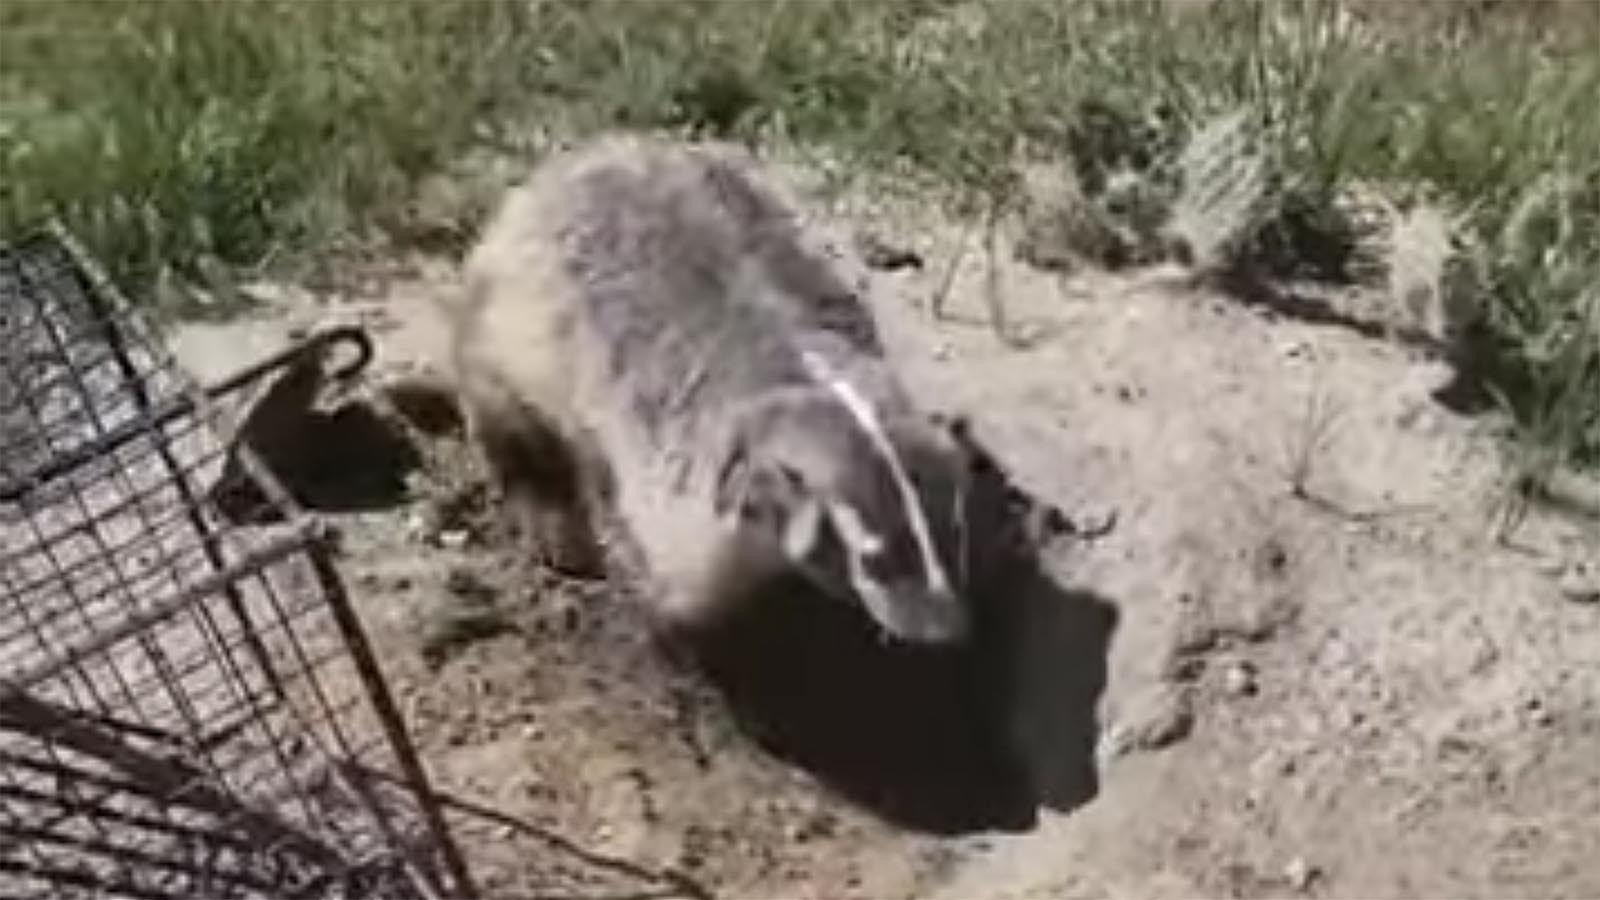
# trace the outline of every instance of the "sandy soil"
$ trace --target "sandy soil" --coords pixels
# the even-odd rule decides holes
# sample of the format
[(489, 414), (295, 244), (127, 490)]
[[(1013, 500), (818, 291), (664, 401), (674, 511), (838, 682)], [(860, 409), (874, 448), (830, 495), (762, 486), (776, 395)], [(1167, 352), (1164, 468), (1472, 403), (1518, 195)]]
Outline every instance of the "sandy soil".
[[(1010, 253), (957, 252), (969, 230), (916, 206), (842, 195), (827, 202), (837, 220), (918, 252), (923, 268), (864, 274), (887, 339), (909, 383), (929, 407), (965, 413), (1011, 480), (1078, 526), (997, 567), (979, 648), (961, 656), (884, 648), (850, 614), (798, 596), (743, 627), (695, 669), (669, 662), (645, 638), (625, 576), (610, 586), (563, 584), (530, 569), (495, 534), (474, 460), (452, 435), (428, 438), (408, 492), (326, 510), (344, 533), (344, 571), (433, 772), (446, 791), (516, 819), (461, 818), (464, 839), (492, 896), (969, 897), (1600, 897), (1600, 605), (1591, 594), (1600, 547), (1596, 523), (1534, 512), (1505, 544), (1492, 529), (1503, 485), (1492, 434), (1431, 399), (1451, 373), (1414, 349), (1238, 303), (1165, 269), (1056, 276), (1015, 263)], [(429, 298), (454, 286), (451, 264), (423, 259), (332, 298), (280, 290), (268, 311), (238, 322), (184, 327), (174, 346), (199, 375), (213, 377), (276, 348), (293, 325), (328, 319), (364, 320), (380, 343), (371, 385), (437, 361), (440, 335)], [(989, 321), (992, 296), (1027, 345), (999, 340)]]

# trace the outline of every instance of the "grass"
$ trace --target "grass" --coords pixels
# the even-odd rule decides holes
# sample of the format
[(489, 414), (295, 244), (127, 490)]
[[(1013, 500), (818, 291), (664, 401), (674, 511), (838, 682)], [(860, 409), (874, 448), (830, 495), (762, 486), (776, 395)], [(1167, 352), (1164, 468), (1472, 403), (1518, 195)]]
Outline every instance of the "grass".
[[(60, 215), (133, 286), (209, 281), (348, 245), (405, 212), (419, 181), (485, 146), (538, 151), (547, 137), (617, 126), (662, 128), (824, 148), (851, 167), (906, 176), (962, 214), (992, 216), (1017, 201), (1019, 158), (1059, 161), (1106, 217), (1177, 232), (1205, 256), (1270, 262), (1277, 273), (1342, 278), (1360, 236), (1341, 206), (1355, 186), (1372, 186), (1402, 212), (1427, 203), (1450, 212), (1454, 293), (1464, 294), (1488, 381), (1539, 461), (1600, 464), (1600, 115), (1600, 13), (1589, 3), (1435, 4), (1224, 2), (1207, 8), (1150, 2), (987, 0), (807, 0), (803, 2), (414, 2), (9, 0), (0, 6), (0, 223), (7, 235), (48, 214)], [(1351, 9), (1377, 15), (1375, 23), (1353, 22)]]

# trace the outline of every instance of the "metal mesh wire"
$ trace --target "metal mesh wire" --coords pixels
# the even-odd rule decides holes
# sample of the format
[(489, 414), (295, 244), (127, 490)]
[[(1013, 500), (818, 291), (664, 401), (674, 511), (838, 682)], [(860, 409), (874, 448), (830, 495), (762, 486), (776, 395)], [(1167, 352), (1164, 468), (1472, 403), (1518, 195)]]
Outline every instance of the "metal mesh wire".
[(203, 495), (228, 457), (215, 407), (175, 363), (147, 321), (133, 312), (62, 231), (55, 230), (0, 251), (0, 897), (405, 897), (468, 892), (467, 878), (321, 538), (259, 466), (246, 464), (281, 514), (273, 527), (232, 528)]

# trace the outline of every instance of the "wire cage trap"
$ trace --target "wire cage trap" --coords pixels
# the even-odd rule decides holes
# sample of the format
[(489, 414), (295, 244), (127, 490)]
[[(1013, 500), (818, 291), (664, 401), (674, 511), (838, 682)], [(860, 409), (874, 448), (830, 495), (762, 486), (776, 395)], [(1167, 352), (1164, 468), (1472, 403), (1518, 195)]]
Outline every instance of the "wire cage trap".
[[(468, 874), (333, 563), (326, 537), (246, 448), (230, 447), (217, 398), (284, 365), (308, 343), (204, 390), (177, 365), (148, 320), (138, 314), (64, 230), (54, 225), (37, 235), (0, 249), (0, 897), (351, 898), (465, 897), (473, 893)], [(204, 489), (225, 468), (242, 464), (264, 498), (278, 508), (270, 526), (238, 527), (222, 516)]]

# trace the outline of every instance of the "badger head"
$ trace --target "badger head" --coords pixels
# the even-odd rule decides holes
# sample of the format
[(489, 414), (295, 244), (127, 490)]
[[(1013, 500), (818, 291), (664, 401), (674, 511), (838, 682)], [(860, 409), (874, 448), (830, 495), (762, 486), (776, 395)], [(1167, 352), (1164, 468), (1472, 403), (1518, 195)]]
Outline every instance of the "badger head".
[(841, 399), (834, 390), (807, 390), (783, 397), (744, 416), (719, 477), (716, 494), (718, 513), (733, 519), (744, 533), (770, 542), (794, 568), (829, 595), (858, 602), (891, 637), (918, 643), (956, 643), (970, 631), (970, 615), (964, 594), (966, 553), (965, 510), (971, 470), (970, 458), (948, 422), (912, 413), (883, 418), (857, 394)]

